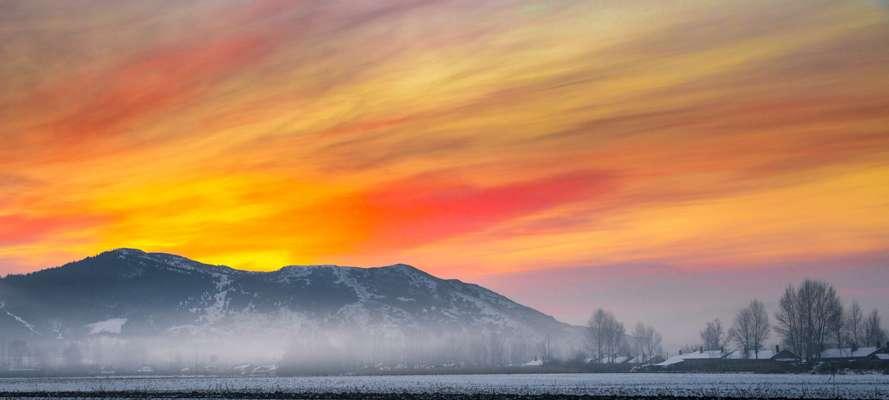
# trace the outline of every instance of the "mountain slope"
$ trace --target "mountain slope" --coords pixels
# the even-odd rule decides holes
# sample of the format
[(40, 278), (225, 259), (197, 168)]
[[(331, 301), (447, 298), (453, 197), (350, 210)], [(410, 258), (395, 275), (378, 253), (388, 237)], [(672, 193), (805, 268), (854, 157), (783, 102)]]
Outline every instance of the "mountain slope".
[(376, 268), (357, 268), (333, 266), (292, 266), (265, 273), (241, 271), (222, 266), (211, 266), (174, 255), (119, 249), (55, 268), (24, 275), (14, 275), (0, 279), (0, 334), (6, 337), (41, 338), (73, 338), (103, 335), (130, 337), (153, 335), (237, 335), (251, 331), (292, 333), (297, 328), (361, 330), (387, 332), (443, 331), (457, 333), (483, 333), (526, 338), (530, 341), (571, 333), (575, 328), (477, 285), (437, 278), (411, 266), (401, 264)]

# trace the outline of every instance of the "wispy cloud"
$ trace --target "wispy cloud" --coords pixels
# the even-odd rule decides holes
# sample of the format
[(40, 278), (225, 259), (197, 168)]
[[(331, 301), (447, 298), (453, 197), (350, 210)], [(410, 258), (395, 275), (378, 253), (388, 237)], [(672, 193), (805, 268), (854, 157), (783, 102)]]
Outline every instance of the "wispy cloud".
[(120, 245), (173, 252), (243, 268), (266, 269), (294, 263), (325, 262), (367, 264), (408, 261), (445, 276), (478, 277), (497, 272), (544, 271), (566, 265), (628, 265), (642, 261), (705, 270), (825, 259), (888, 249), (889, 147), (888, 10), (877, 2), (724, 2), (720, 3), (459, 1), (313, 2), (86, 2), (81, 6), (37, 1), (3, 3), (0, 15), (0, 84), (0, 254), (8, 265), (42, 267)]

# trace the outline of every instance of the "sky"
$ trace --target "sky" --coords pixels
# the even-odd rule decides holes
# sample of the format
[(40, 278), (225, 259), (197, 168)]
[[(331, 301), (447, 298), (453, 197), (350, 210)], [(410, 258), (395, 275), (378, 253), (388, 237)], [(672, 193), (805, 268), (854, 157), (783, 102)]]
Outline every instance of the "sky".
[(879, 1), (446, 1), (0, 1), (0, 275), (33, 271), (121, 247), (175, 253), (206, 262), (251, 270), (273, 270), (291, 264), (387, 265), (403, 261), (443, 277), (479, 282), (569, 322), (583, 323), (595, 306), (613, 309), (629, 324), (645, 319), (686, 341), (695, 340), (698, 325), (715, 316), (727, 318), (753, 296), (775, 303), (784, 285), (809, 277), (833, 280), (843, 296), (889, 312), (889, 112), (889, 6)]

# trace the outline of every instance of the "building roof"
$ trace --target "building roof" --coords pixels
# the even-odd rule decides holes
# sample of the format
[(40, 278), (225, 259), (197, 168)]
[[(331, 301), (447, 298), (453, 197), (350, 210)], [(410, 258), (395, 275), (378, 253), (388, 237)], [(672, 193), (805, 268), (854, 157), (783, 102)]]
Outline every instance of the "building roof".
[(607, 356), (599, 359), (587, 358), (584, 360), (588, 363), (616, 364), (620, 364), (628, 362), (632, 359), (628, 356), (615, 356), (613, 357)]
[(837, 359), (860, 358), (865, 358), (879, 351), (878, 347), (863, 347), (852, 349), (854, 348), (846, 348), (835, 348), (827, 349), (821, 352), (820, 357), (822, 359)]
[(612, 361), (612, 363), (617, 364), (621, 364), (630, 361), (631, 357), (625, 356), (616, 356)]
[(773, 360), (780, 361), (791, 361), (800, 359), (798, 355), (790, 351), (785, 349), (786, 350), (781, 350), (772, 357)]
[(654, 360), (656, 360), (660, 358), (657, 356), (652, 356), (644, 357), (641, 355), (639, 355), (635, 357), (626, 362), (633, 364), (643, 364), (650, 363)]
[(686, 360), (695, 359), (721, 359), (724, 355), (721, 350), (708, 350), (710, 351), (696, 352), (691, 352), (677, 355), (670, 357), (666, 360), (655, 365), (662, 366), (668, 366), (672, 365), (677, 364)]
[(692, 352), (673, 356), (662, 362), (655, 365), (664, 367), (680, 363), (686, 360), (709, 359), (742, 360), (748, 359), (769, 360), (775, 360), (798, 359), (795, 354), (786, 350), (782, 350), (777, 353), (773, 350), (762, 349), (758, 353), (751, 352), (745, 356), (744, 352), (736, 350), (724, 353), (719, 350), (715, 350), (700, 352)]
[(772, 350), (768, 350), (764, 349), (757, 352), (751, 351), (745, 354), (743, 350), (736, 350), (726, 354), (724, 358), (729, 359), (770, 359), (777, 354)]

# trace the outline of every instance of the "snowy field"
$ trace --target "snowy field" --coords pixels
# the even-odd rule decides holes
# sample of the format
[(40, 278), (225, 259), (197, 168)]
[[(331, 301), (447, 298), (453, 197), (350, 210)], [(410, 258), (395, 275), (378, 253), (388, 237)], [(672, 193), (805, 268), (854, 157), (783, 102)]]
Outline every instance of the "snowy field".
[(154, 394), (196, 392), (283, 393), (414, 393), (541, 395), (583, 395), (629, 397), (646, 396), (765, 398), (842, 398), (889, 399), (889, 375), (774, 375), (740, 374), (518, 374), (514, 375), (444, 375), (408, 376), (307, 377), (282, 378), (248, 377), (241, 378), (221, 377), (143, 377), (0, 379), (0, 393), (51, 393), (92, 391), (115, 392), (149, 392)]

